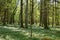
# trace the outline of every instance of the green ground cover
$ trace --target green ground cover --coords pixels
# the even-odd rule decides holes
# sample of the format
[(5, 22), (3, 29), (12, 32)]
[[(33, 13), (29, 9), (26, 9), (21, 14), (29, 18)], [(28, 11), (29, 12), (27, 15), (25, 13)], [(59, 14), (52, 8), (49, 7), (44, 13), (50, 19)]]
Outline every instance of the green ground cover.
[(30, 28), (27, 29), (15, 27), (10, 27), (4, 26), (0, 26), (0, 40), (60, 40), (60, 28), (51, 28), (50, 30), (46, 30), (42, 28), (36, 27), (34, 28), (33, 26), (32, 33), (32, 37), (29, 35), (31, 35), (30, 31), (31, 32)]

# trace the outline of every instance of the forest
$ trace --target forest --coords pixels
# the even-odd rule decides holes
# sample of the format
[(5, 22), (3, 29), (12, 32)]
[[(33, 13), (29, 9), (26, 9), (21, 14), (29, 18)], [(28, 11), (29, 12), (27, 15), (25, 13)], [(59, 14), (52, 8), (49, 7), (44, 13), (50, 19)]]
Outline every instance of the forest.
[(60, 40), (60, 0), (0, 0), (0, 40)]

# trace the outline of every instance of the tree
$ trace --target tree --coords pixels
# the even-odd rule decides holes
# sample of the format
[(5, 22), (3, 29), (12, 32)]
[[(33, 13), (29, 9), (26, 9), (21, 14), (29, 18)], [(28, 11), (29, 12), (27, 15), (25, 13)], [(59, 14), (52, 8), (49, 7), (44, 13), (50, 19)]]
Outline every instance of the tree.
[(3, 25), (6, 25), (6, 18), (7, 14), (6, 16), (7, 12), (6, 14), (7, 10), (5, 8), (4, 12), (3, 23)]
[(31, 13), (30, 16), (31, 14), (31, 25), (35, 24), (34, 23), (34, 1), (32, 0), (31, 3), (30, 7), (31, 5), (31, 11), (30, 9)]
[(21, 4), (20, 16), (21, 27), (23, 28), (23, 0), (21, 0), (20, 6)]
[(43, 26), (43, 6), (44, 8), (43, 2), (45, 1), (41, 0), (40, 3), (41, 8), (40, 9), (40, 26)]
[(28, 28), (28, 0), (26, 0), (26, 5), (25, 16), (25, 27)]
[(44, 29), (49, 29), (48, 24), (48, 14), (49, 10), (48, 12), (49, 7), (48, 9), (49, 6), (46, 5), (49, 5), (49, 0), (44, 0), (44, 10), (43, 19)]

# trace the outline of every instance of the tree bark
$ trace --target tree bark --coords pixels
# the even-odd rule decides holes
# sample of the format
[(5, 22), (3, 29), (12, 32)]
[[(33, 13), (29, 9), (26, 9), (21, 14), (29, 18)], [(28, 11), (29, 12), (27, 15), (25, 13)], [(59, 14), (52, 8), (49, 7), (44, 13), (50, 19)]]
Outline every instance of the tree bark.
[(23, 0), (21, 0), (20, 6), (21, 4), (20, 16), (21, 27), (24, 28), (23, 25)]
[(26, 0), (26, 5), (25, 16), (25, 28), (28, 28), (28, 0)]

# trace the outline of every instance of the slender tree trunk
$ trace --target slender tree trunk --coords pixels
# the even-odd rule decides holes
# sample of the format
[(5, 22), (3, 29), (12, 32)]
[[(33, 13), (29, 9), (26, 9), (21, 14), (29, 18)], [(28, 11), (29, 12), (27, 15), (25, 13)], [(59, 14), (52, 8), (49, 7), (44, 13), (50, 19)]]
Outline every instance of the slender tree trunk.
[(20, 16), (21, 27), (24, 28), (23, 25), (23, 0), (21, 0), (20, 6), (21, 4)]
[(25, 16), (25, 27), (28, 28), (28, 0), (26, 0), (26, 5)]
[(34, 23), (34, 1), (32, 0), (32, 4), (31, 9), (32, 7), (31, 14), (31, 25), (35, 24)]
[(41, 9), (40, 7), (40, 27), (42, 23), (42, 0), (40, 2)]
[(7, 10), (5, 8), (4, 12), (3, 23), (3, 25), (6, 25), (6, 12)]
[(43, 17), (44, 21), (43, 19), (44, 26), (44, 29), (49, 29), (48, 24), (48, 6), (49, 0), (44, 0), (44, 12)]
[(53, 5), (53, 9), (52, 18), (52, 28), (54, 25), (54, 7)]
[(34, 23), (34, 13), (33, 15), (34, 11), (34, 0), (30, 0), (30, 9), (31, 7), (30, 11), (31, 21), (31, 38), (32, 36), (32, 26)]
[(40, 3), (41, 8), (40, 9), (40, 26), (43, 26), (43, 4), (44, 4), (43, 0), (41, 0)]

